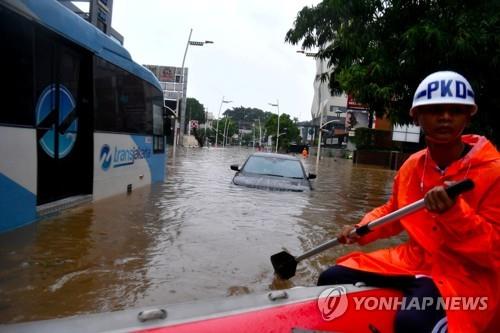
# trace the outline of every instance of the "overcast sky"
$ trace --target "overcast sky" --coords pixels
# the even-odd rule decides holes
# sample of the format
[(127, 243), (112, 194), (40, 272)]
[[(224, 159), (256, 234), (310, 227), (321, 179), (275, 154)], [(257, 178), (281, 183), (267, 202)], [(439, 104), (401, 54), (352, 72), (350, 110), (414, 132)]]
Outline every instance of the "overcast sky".
[(190, 40), (197, 41), (211, 40), (215, 43), (202, 46), (189, 46), (184, 66), (189, 68), (187, 92), (187, 96), (197, 98), (216, 118), (223, 96), (234, 103), (223, 105), (223, 111), (229, 106), (255, 107), (267, 111), (276, 112), (276, 108), (267, 104), (279, 100), (280, 113), (286, 113), (302, 121), (311, 119), (311, 105), (314, 91), (313, 84), (315, 73), (315, 59), (295, 52), (301, 47), (291, 45), (284, 42), (286, 32), (291, 28), (299, 10), (306, 6), (317, 4), (319, 0), (188, 0), (177, 1), (156, 0), (114, 0), (112, 27), (124, 36), (124, 45), (137, 63), (170, 66), (181, 66), (190, 28), (194, 29)]

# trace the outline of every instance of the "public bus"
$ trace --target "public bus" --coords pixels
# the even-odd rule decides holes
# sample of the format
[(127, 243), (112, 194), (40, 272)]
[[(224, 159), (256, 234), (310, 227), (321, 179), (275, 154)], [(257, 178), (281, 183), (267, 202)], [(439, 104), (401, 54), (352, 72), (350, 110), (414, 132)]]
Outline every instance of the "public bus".
[(0, 43), (2, 50), (0, 125), (0, 233), (34, 222), (51, 209), (59, 209), (74, 202), (96, 200), (125, 192), (137, 187), (164, 180), (166, 160), (165, 150), (163, 96), (159, 81), (149, 70), (134, 62), (126, 50), (95, 27), (55, 0), (1, 0), (0, 5)]

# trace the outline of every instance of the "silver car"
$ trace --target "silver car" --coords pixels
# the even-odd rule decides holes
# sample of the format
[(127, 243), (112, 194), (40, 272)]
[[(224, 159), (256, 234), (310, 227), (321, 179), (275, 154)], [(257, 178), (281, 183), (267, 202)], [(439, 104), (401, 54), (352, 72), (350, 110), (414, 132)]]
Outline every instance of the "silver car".
[(251, 187), (282, 191), (295, 191), (299, 192), (313, 190), (309, 180), (316, 178), (316, 174), (306, 173), (301, 162), (297, 157), (283, 154), (263, 153), (252, 153), (247, 159), (241, 168), (237, 165), (231, 165), (231, 169), (237, 172), (233, 178), (233, 184)]

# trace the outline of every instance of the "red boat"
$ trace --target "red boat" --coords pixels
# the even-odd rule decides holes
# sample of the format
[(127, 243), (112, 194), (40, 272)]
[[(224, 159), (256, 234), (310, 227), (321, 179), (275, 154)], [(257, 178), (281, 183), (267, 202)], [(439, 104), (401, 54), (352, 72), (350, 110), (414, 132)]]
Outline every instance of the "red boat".
[(359, 287), (351, 285), (337, 285), (339, 286), (304, 287), (269, 292), (265, 294), (236, 296), (209, 301), (199, 301), (139, 309), (73, 317), (0, 326), (0, 332), (73, 332), (174, 332), (178, 333), (189, 332), (232, 332), (351, 332), (360, 333), (393, 332), (393, 322), (395, 314), (396, 300), (402, 297), (397, 291), (377, 288)]

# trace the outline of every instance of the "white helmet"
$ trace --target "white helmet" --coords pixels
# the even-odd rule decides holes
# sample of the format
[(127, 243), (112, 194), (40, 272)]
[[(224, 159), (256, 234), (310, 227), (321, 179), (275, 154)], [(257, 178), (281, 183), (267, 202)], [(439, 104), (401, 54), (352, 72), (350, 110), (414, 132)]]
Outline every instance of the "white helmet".
[(425, 105), (442, 104), (456, 104), (474, 106), (471, 115), (476, 114), (477, 108), (474, 98), (474, 93), (472, 88), (468, 81), (461, 75), (452, 71), (440, 71), (428, 75), (419, 85), (414, 95), (412, 106), (410, 110), (410, 115), (413, 116), (415, 108)]

